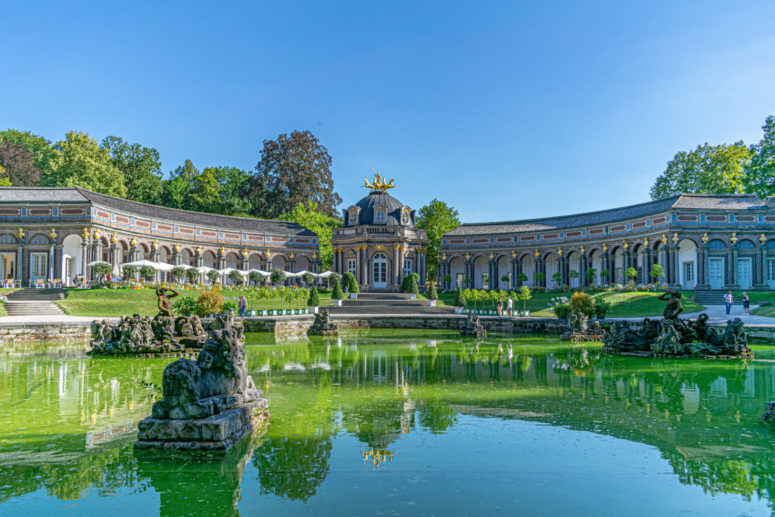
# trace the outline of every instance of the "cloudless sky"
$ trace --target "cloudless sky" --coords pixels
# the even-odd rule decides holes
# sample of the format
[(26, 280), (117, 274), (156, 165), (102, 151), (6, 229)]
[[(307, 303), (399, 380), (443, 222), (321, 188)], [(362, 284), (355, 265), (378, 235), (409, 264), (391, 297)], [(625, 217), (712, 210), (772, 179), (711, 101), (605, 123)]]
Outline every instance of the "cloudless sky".
[(766, 115), (775, 114), (775, 2), (605, 2), (454, 2), (436, 2), (193, 2), (0, 2), (0, 128), (26, 129), (55, 141), (74, 128), (99, 139), (111, 134), (159, 149), (165, 174), (188, 158), (198, 167), (226, 164), (252, 170), (258, 161), (263, 140), (294, 130), (310, 129), (332, 154), (334, 181), (346, 207), (367, 193), (360, 186), (373, 168), (397, 182), (393, 195), (416, 209), (436, 196), (458, 208), (464, 222), (540, 217), (594, 210), (647, 201), (649, 187), (675, 153), (705, 143), (758, 142)]

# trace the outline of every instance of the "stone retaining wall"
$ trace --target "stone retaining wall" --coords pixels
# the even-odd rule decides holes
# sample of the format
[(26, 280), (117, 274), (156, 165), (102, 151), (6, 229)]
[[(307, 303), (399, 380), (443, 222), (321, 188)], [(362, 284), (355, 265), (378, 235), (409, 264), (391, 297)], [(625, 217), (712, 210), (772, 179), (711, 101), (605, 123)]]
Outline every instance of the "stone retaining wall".
[(87, 351), (89, 347), (90, 332), (90, 323), (82, 323), (38, 323), (18, 324), (6, 326), (0, 326), (0, 355), (23, 355), (44, 353), (49, 354), (62, 354)]

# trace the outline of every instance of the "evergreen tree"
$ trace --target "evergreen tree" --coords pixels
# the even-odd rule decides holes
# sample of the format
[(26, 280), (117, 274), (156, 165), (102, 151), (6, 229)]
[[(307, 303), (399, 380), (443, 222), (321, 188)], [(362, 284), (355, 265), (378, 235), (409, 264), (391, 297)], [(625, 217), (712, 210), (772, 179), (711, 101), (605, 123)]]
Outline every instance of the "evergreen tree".
[(307, 301), (307, 305), (311, 307), (318, 306), (320, 305), (320, 301), (319, 294), (317, 289), (314, 285), (309, 292), (309, 297)]

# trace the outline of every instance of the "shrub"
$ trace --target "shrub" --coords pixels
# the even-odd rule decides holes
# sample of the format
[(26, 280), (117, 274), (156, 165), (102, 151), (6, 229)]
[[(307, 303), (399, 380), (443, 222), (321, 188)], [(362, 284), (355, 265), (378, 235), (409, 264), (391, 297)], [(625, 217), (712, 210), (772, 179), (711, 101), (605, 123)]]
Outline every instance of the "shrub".
[(569, 306), (569, 302), (568, 298), (564, 297), (557, 297), (551, 299), (548, 305), (553, 313), (557, 318), (564, 319), (569, 317), (571, 311)]
[(585, 278), (586, 278), (588, 284), (592, 284), (594, 282), (595, 276), (597, 272), (595, 268), (591, 267), (586, 270), (585, 274)]
[(561, 272), (557, 272), (552, 275), (552, 279), (556, 284), (561, 285), (562, 283), (562, 274)]
[(331, 298), (335, 300), (340, 300), (344, 298), (344, 295), (340, 284), (339, 279), (335, 279), (334, 282), (334, 286), (332, 292)]
[(536, 283), (540, 286), (543, 286), (546, 276), (543, 272), (539, 272), (535, 273), (535, 279)]
[(314, 283), (315, 277), (314, 275), (308, 272), (307, 272), (302, 275), (302, 279), (305, 285), (310, 286)]
[(402, 280), (400, 288), (401, 291), (405, 293), (408, 292), (410, 277), (410, 275), (405, 275)]
[(285, 271), (278, 269), (274, 269), (271, 273), (270, 278), (271, 282), (277, 285), (283, 284), (286, 278), (286, 274)]
[(192, 296), (183, 296), (178, 298), (173, 302), (172, 306), (175, 313), (187, 315), (198, 314), (198, 302), (196, 298)]
[(218, 280), (220, 276), (219, 272), (215, 270), (209, 270), (206, 275), (210, 283), (214, 285)]
[(156, 270), (151, 266), (146, 265), (141, 267), (139, 272), (142, 279), (147, 281), (151, 281), (155, 278)]
[(187, 280), (189, 284), (194, 285), (198, 284), (200, 279), (200, 273), (198, 269), (193, 267), (189, 267), (191, 268), (186, 269), (185, 275)]
[(408, 290), (409, 293), (414, 294), (418, 294), (419, 290), (416, 277), (415, 274), (413, 274), (409, 276), (410, 280)]
[(447, 285), (451, 283), (452, 279), (451, 275), (447, 274), (445, 276), (444, 274), (443, 280)]
[(431, 282), (427, 292), (426, 297), (430, 300), (436, 300), (438, 299), (438, 295), (435, 283)]
[(232, 301), (225, 301), (221, 312), (228, 312), (235, 311), (237, 310), (237, 306), (236, 302)]
[(457, 307), (465, 307), (466, 305), (466, 300), (463, 293), (462, 289), (458, 286), (456, 293), (454, 301), (454, 306)]
[(582, 313), (589, 317), (593, 317), (595, 314), (595, 305), (591, 295), (581, 291), (573, 294), (569, 302), (569, 306), (572, 313)]
[(202, 291), (197, 300), (197, 314), (200, 316), (205, 316), (213, 314), (218, 314), (223, 312), (225, 301), (224, 297), (219, 292), (212, 290)]
[(356, 279), (354, 274), (350, 272), (346, 272), (343, 276), (343, 285), (346, 290), (351, 293), (359, 293), (359, 287)]
[(239, 270), (231, 270), (233, 271), (229, 272), (228, 277), (235, 285), (239, 285), (243, 281), (243, 277)]
[(310, 290), (309, 297), (307, 301), (307, 305), (311, 307), (320, 306), (320, 301), (319, 294), (317, 289), (314, 285)]
[(607, 313), (610, 308), (611, 304), (605, 300), (600, 296), (599, 296), (594, 299), (594, 306), (595, 314), (596, 318), (600, 319), (605, 318)]
[(184, 267), (180, 266), (176, 266), (170, 271), (171, 275), (176, 281), (180, 281), (185, 277), (186, 273), (186, 271)]
[(126, 265), (128, 266), (123, 266), (122, 271), (124, 275), (128, 280), (138, 273), (138, 269), (136, 266)]
[(663, 267), (658, 264), (654, 264), (649, 274), (649, 275), (653, 280), (654, 282), (659, 283), (661, 278), (665, 276), (665, 272)]
[(626, 277), (630, 278), (629, 282), (633, 284), (635, 283), (635, 280), (638, 274), (636, 268), (632, 267), (629, 267), (625, 272)]

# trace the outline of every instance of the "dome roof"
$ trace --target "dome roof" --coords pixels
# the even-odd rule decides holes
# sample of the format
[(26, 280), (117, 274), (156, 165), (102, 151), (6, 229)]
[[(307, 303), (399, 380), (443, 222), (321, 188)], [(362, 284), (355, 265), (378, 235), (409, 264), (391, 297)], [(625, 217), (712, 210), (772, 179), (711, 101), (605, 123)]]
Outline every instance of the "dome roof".
[[(365, 225), (408, 226), (413, 227), (413, 216), (408, 207), (405, 207), (401, 202), (384, 191), (380, 190), (372, 190), (369, 195), (363, 198), (346, 212), (346, 226)], [(377, 210), (386, 210), (386, 216), (385, 220), (378, 220)], [(402, 212), (406, 212), (407, 215), (402, 219)], [(357, 222), (353, 219), (357, 211)]]

